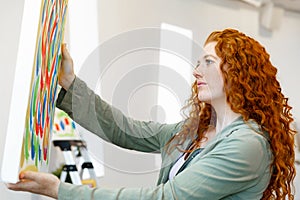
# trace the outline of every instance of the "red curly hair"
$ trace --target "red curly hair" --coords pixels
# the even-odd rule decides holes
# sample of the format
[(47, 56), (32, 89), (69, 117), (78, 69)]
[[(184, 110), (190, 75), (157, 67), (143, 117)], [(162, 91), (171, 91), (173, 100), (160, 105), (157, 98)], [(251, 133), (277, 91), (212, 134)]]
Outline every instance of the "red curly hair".
[[(252, 38), (236, 30), (230, 29), (212, 32), (204, 43), (217, 42), (215, 49), (216, 53), (221, 59), (220, 68), (222, 72), (224, 80), (224, 89), (227, 98), (227, 102), (233, 111), (242, 115), (244, 121), (254, 120), (261, 126), (262, 130), (269, 133), (271, 150), (273, 154), (273, 161), (271, 166), (271, 180), (266, 190), (264, 191), (262, 199), (276, 199), (280, 200), (289, 199), (294, 199), (293, 190), (293, 183), (296, 173), (294, 163), (295, 156), (294, 149), (294, 134), (297, 132), (291, 128), (292, 116), (290, 112), (292, 107), (288, 105), (288, 99), (282, 94), (280, 84), (276, 78), (277, 70), (270, 62), (270, 56), (262, 45)], [(215, 127), (215, 111), (211, 105), (200, 101), (198, 97), (197, 85), (195, 81), (192, 87), (192, 95), (184, 108), (190, 108), (189, 115), (183, 126), (182, 131), (171, 140), (176, 142), (176, 147), (184, 143), (186, 139), (193, 139), (193, 146), (188, 150), (182, 150), (188, 153), (194, 150), (204, 137), (204, 132), (211, 127)]]

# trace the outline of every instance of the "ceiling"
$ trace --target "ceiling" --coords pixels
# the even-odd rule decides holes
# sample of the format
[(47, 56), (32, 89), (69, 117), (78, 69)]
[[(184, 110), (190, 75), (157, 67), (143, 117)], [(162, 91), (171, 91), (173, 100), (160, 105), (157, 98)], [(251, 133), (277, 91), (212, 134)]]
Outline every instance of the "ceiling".
[(275, 3), (274, 4), (287, 10), (298, 12), (300, 12), (300, 0), (271, 0)]

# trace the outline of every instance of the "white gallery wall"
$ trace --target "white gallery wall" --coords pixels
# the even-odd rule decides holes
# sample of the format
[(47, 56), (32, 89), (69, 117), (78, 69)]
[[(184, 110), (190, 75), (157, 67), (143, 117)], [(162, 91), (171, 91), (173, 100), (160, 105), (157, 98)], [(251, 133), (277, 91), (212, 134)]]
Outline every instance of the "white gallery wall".
[[(268, 31), (262, 28), (259, 21), (260, 14), (257, 9), (249, 5), (229, 0), (190, 0), (186, 1), (178, 0), (132, 0), (128, 1), (116, 0), (101, 0), (95, 1), (88, 0), (84, 2), (79, 0), (69, 1), (71, 8), (67, 26), (66, 41), (74, 60), (76, 71), (84, 79), (88, 81), (85, 74), (81, 71), (81, 67), (87, 68), (89, 58), (101, 44), (105, 44), (113, 38), (135, 29), (149, 27), (161, 27), (162, 23), (173, 25), (192, 32), (193, 39), (198, 43), (202, 44), (210, 32), (230, 27), (239, 29), (262, 43), (270, 54), (272, 62), (278, 69), (278, 74), (284, 92), (290, 99), (290, 103), (294, 108), (293, 113), (300, 128), (300, 94), (297, 88), (300, 84), (300, 67), (299, 57), (300, 53), (300, 13), (286, 11), (281, 20), (279, 28), (273, 31)], [(101, 185), (112, 187), (126, 186), (130, 187), (149, 186), (155, 185), (158, 174), (159, 159), (155, 156), (126, 151), (88, 136), (88, 146), (103, 145), (104, 156), (97, 159), (105, 165), (105, 176), (100, 179)], [(1, 165), (7, 122), (7, 118), (16, 61), (22, 15), (23, 3), (16, 0), (7, 1), (1, 0), (0, 5), (0, 24), (1, 28), (0, 37), (0, 66), (2, 71), (0, 75), (0, 85), (2, 97), (0, 101), (1, 118), (0, 123), (0, 163)], [(159, 53), (150, 51), (142, 54), (139, 52), (124, 56), (115, 62), (110, 72), (104, 78), (104, 82), (98, 81), (97, 90), (108, 102), (113, 101), (112, 94), (106, 89), (117, 85), (118, 80), (123, 80), (125, 74), (134, 70), (134, 66), (141, 65), (146, 60), (159, 62)], [(156, 89), (144, 86), (144, 90), (136, 91), (135, 101), (144, 103), (129, 103), (126, 111), (132, 116), (141, 119), (154, 119), (156, 115), (152, 113), (153, 101), (159, 97)], [(0, 183), (0, 189), (1, 199), (17, 200), (48, 199), (40, 196), (8, 191), (4, 184)], [(160, 73), (145, 74), (145, 78), (152, 77), (154, 81)], [(299, 175), (296, 179), (296, 189), (300, 187)], [(295, 198), (300, 200), (300, 189)], [(146, 112), (134, 112), (137, 110), (146, 110)], [(300, 172), (299, 165), (296, 169)], [(123, 66), (129, 67), (124, 70)], [(90, 70), (94, 70), (93, 65)], [(95, 6), (90, 7), (91, 3)]]

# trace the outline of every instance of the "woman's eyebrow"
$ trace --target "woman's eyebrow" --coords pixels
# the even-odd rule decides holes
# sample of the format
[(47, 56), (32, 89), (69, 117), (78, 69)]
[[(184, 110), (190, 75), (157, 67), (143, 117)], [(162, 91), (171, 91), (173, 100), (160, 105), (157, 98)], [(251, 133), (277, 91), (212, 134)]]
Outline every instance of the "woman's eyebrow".
[[(211, 54), (208, 54), (202, 57), (205, 59), (209, 57), (211, 57), (215, 59), (216, 61), (217, 59), (217, 57)], [(201, 64), (201, 60), (200, 62), (201, 59), (197, 60), (197, 63), (198, 65)]]
[(211, 57), (217, 60), (217, 57), (211, 54), (208, 54), (203, 57), (205, 58)]

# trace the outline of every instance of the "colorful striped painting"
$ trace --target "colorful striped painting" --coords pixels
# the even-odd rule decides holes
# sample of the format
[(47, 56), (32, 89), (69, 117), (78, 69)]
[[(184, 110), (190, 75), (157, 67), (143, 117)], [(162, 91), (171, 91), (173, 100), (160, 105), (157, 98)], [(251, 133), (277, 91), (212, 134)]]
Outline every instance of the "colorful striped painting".
[(30, 92), (26, 116), (25, 127), (20, 166), (21, 170), (39, 170), (40, 166), (48, 164), (50, 135), (52, 131), (55, 108), (55, 102), (57, 94), (58, 82), (58, 73), (61, 57), (61, 44), (63, 40), (64, 27), (67, 9), (67, 0), (42, 0), (36, 45)]

